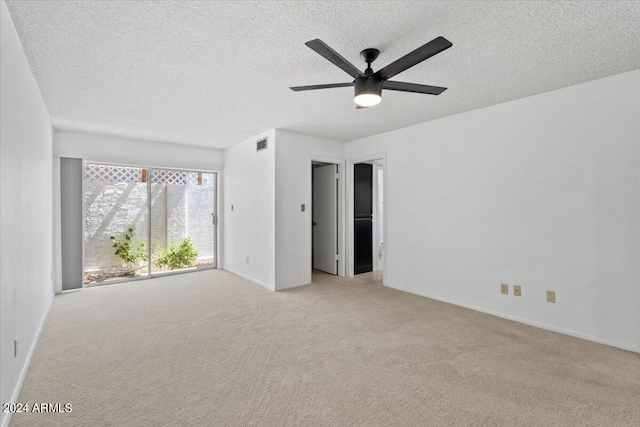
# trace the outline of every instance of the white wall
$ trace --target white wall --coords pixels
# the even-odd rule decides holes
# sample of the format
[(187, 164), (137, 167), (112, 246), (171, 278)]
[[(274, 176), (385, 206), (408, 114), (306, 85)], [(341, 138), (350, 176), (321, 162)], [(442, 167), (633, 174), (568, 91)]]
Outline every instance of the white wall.
[(95, 133), (72, 131), (56, 130), (54, 134), (54, 153), (60, 157), (82, 158), (83, 160), (107, 163), (200, 170), (222, 170), (224, 162), (222, 150), (177, 144), (129, 138)]
[[(223, 224), (222, 228), (223, 238), (223, 254), (222, 261), (224, 269), (249, 279), (271, 290), (275, 290), (275, 158), (276, 144), (275, 131), (271, 130), (264, 134), (248, 139), (229, 148), (224, 151), (225, 177), (223, 184)], [(264, 136), (268, 137), (268, 148), (256, 153), (256, 142)], [(249, 263), (245, 261), (249, 256)]]
[[(310, 229), (311, 201), (311, 157), (344, 160), (344, 143), (277, 129), (256, 136), (225, 150), (225, 162), (223, 236), (223, 262), (224, 268), (273, 290), (280, 290), (309, 283), (310, 277), (311, 243)], [(267, 151), (256, 152), (256, 142), (264, 136), (269, 138)], [(305, 212), (301, 212), (301, 203), (307, 206)], [(247, 255), (250, 261), (246, 262)]]
[[(310, 276), (311, 244), (311, 157), (343, 160), (345, 153), (345, 143), (319, 138), (284, 130), (277, 129), (275, 133), (277, 142), (276, 159), (276, 175), (275, 179), (276, 191), (276, 290), (284, 289), (309, 283)], [(306, 204), (306, 212), (301, 212), (301, 204)]]
[[(380, 152), (387, 152), (385, 203), (387, 276), (389, 286), (640, 352), (640, 74), (638, 70), (398, 130), (348, 143), (346, 149), (347, 159)], [(522, 284), (522, 297), (500, 295), (499, 283)], [(545, 300), (545, 290), (556, 290), (558, 303), (552, 305)]]
[[(0, 5), (0, 90), (1, 94), (0, 117), (0, 267), (1, 333), (0, 402), (15, 402), (41, 327), (53, 297), (52, 270), (52, 175), (52, 128), (48, 113), (6, 8), (3, 1)], [(2, 413), (0, 425), (8, 424), (10, 414)], [(18, 337), (18, 354), (14, 359), (14, 340)]]

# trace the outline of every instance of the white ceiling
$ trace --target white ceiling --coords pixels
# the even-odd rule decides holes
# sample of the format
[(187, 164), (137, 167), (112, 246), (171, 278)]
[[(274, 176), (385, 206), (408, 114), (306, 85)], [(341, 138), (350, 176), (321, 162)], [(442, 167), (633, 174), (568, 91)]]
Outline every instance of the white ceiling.
[[(281, 128), (342, 141), (347, 141), (639, 68), (640, 60), (640, 2), (335, 2), (116, 2), (8, 1), (8, 6), (55, 126), (222, 148), (271, 128)], [(378, 69), (437, 36), (444, 36), (453, 43), (453, 47), (401, 74), (395, 80), (449, 87), (441, 96), (385, 91), (382, 104), (367, 110), (354, 109), (352, 88), (293, 93), (288, 86), (351, 81), (349, 76), (304, 45), (309, 39), (320, 38), (359, 67), (365, 68), (358, 55), (361, 49), (374, 46), (382, 51), (373, 68)]]

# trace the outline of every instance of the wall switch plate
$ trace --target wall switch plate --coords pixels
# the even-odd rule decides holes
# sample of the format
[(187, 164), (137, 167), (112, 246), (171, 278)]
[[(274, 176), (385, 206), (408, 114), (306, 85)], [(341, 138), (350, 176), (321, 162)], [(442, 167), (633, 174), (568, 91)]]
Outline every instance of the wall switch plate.
[(306, 207), (305, 204), (301, 204), (301, 212), (305, 212)]
[(510, 285), (502, 283), (504, 284), (501, 284), (501, 294), (505, 294), (508, 295), (509, 291), (509, 286)]
[(521, 286), (519, 285), (514, 285), (513, 288), (513, 292), (514, 296), (521, 296)]
[(546, 301), (550, 303), (556, 303), (556, 298), (555, 291), (546, 291)]

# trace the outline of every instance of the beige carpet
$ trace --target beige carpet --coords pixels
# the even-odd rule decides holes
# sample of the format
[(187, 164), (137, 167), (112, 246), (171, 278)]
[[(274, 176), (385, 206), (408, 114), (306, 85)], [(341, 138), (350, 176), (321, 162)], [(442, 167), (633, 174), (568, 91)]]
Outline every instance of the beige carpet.
[(154, 426), (299, 425), (544, 426), (551, 425), (640, 426), (640, 355), (531, 327), (383, 287), (371, 274), (347, 280), (319, 274), (312, 285), (275, 294), (224, 271), (210, 271), (110, 286), (56, 296), (22, 390), (19, 401), (73, 403), (73, 412), (66, 414), (15, 414), (11, 426)]

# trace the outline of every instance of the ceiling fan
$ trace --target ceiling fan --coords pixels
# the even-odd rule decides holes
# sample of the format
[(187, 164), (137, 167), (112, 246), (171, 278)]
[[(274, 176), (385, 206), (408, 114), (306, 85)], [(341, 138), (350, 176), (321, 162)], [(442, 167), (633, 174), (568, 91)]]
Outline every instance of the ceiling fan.
[(365, 49), (360, 52), (360, 56), (367, 64), (367, 68), (362, 72), (320, 39), (315, 39), (305, 43), (309, 47), (354, 78), (352, 82), (346, 83), (326, 84), (290, 87), (294, 91), (301, 91), (354, 86), (354, 100), (357, 108), (366, 108), (376, 105), (381, 102), (381, 94), (383, 89), (425, 94), (438, 95), (448, 88), (441, 87), (393, 81), (388, 79), (451, 47), (452, 43), (443, 37), (438, 37), (377, 71), (372, 71), (371, 64), (379, 55), (379, 50), (374, 48)]

